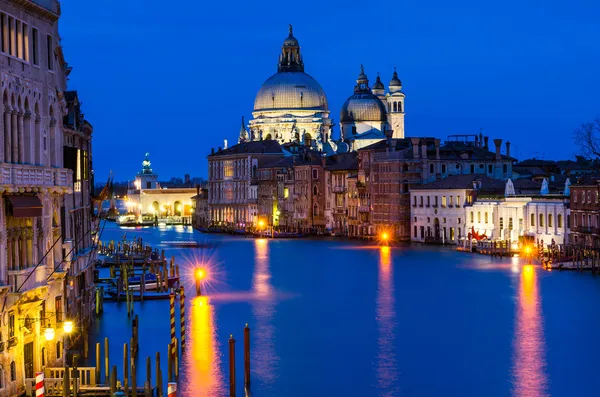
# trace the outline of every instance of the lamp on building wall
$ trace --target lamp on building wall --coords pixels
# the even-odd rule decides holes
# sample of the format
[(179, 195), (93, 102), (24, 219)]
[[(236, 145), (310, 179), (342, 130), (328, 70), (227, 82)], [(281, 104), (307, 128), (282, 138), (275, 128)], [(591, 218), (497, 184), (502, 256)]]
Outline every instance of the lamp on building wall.
[(53, 340), (55, 336), (55, 332), (54, 328), (50, 327), (49, 323), (44, 330), (44, 336), (46, 340), (47, 341), (51, 341)]

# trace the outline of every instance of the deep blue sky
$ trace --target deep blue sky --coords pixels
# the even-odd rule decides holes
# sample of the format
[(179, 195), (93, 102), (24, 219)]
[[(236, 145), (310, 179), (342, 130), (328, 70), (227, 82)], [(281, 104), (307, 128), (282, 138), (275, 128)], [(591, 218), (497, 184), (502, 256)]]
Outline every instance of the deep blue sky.
[(502, 2), (429, 0), (370, 3), (363, 1), (202, 1), (108, 0), (98, 1), (62, 0), (61, 36), (67, 60), (74, 69), (70, 77), (70, 89), (78, 89), (86, 116), (94, 126), (94, 165), (97, 181), (104, 181), (110, 169), (118, 180), (130, 179), (139, 169), (145, 152), (150, 152), (153, 166), (163, 179), (188, 173), (206, 177), (209, 148), (223, 146), (223, 140), (236, 141), (242, 114), (249, 120), (255, 95), (263, 82), (274, 73), (281, 44), (291, 23), (302, 48), (307, 73), (318, 80), (326, 92), (333, 118), (337, 122), (341, 105), (352, 92), (361, 62), (372, 82), (379, 70), (386, 85), (396, 64), (406, 95), (406, 135), (446, 137), (451, 134), (478, 133), (481, 127), (487, 136), (513, 141), (513, 156), (525, 157), (564, 158), (576, 154), (571, 132), (579, 125), (600, 115), (600, 2), (577, 0), (567, 2), (508, 0)]

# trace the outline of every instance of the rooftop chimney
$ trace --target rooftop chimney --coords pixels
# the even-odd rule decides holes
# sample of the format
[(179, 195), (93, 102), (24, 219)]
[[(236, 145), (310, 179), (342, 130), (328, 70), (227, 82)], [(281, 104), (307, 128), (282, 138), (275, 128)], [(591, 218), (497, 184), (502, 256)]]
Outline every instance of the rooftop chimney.
[(495, 148), (496, 158), (497, 161), (501, 159), (501, 151), (502, 139), (494, 139)]
[(200, 195), (200, 185), (198, 184), (196, 184), (197, 195)]
[(214, 148), (211, 148), (211, 154), (214, 154)]
[(439, 160), (440, 158), (440, 154), (439, 150), (440, 146), (440, 139), (436, 139), (434, 140), (436, 152), (436, 159)]
[(418, 138), (410, 138), (412, 147), (413, 149), (413, 157), (416, 159), (420, 158), (419, 157), (419, 151), (418, 147), (420, 139)]
[(489, 150), (489, 143), (488, 145), (489, 138), (490, 137), (486, 136), (484, 138), (484, 146), (486, 150)]
[(506, 156), (510, 157), (510, 143), (508, 140), (506, 143)]
[(427, 143), (425, 139), (422, 140), (421, 151), (421, 157), (425, 159), (427, 158)]

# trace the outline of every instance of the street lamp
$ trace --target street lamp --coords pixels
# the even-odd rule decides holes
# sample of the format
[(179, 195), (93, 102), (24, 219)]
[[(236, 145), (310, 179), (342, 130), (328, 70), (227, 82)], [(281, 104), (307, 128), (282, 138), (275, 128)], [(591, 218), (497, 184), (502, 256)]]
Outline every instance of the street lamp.
[(45, 329), (44, 332), (44, 336), (47, 341), (51, 341), (54, 339), (55, 335), (55, 330), (48, 324)]
[(66, 363), (67, 356), (66, 337), (67, 335), (72, 333), (74, 328), (73, 323), (72, 321), (65, 321), (63, 324), (63, 363)]
[(196, 268), (194, 273), (196, 289), (197, 296), (201, 296), (202, 295), (201, 286), (202, 282), (206, 279), (207, 273), (205, 269), (203, 268)]

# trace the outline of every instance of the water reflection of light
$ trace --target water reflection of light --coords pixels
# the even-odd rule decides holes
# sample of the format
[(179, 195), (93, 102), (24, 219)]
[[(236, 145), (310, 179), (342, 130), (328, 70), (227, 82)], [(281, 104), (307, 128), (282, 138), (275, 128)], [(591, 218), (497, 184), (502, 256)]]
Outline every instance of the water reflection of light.
[(537, 284), (536, 269), (531, 265), (524, 265), (521, 273), (517, 309), (515, 332), (513, 344), (514, 351), (513, 358), (513, 380), (514, 394), (518, 396), (537, 397), (547, 395), (547, 386), (544, 339), (540, 298)]
[(216, 335), (214, 309), (207, 297), (200, 296), (193, 299), (191, 306), (191, 324), (188, 328), (189, 335), (187, 341), (185, 356), (182, 370), (185, 380), (180, 386), (183, 391), (182, 395), (207, 396), (223, 396), (226, 391), (221, 370), (221, 359), (218, 345), (216, 341)]
[(390, 247), (380, 247), (379, 275), (376, 308), (378, 331), (378, 351), (376, 363), (376, 370), (377, 386), (380, 396), (395, 396), (399, 393), (396, 383), (398, 377), (397, 370), (395, 348), (395, 339), (396, 319), (394, 289), (391, 261), (391, 252)]
[(271, 282), (271, 275), (269, 267), (269, 241), (266, 239), (255, 239), (255, 264), (252, 285), (256, 298), (252, 304), (252, 312), (255, 319), (255, 326), (252, 331), (253, 341), (251, 352), (252, 366), (252, 371), (263, 383), (267, 387), (273, 384), (276, 378), (276, 371), (275, 367), (278, 361), (274, 340), (274, 334), (273, 317), (275, 313), (275, 303), (273, 289)]

